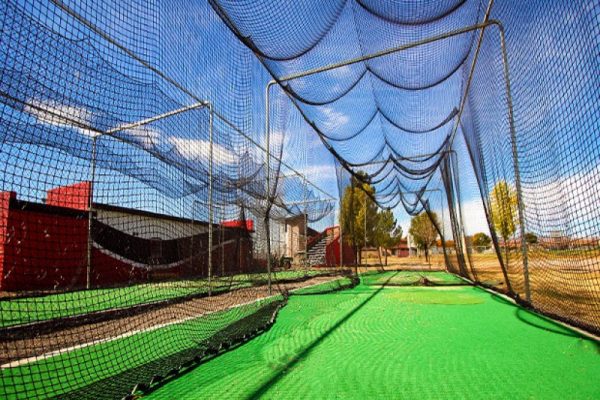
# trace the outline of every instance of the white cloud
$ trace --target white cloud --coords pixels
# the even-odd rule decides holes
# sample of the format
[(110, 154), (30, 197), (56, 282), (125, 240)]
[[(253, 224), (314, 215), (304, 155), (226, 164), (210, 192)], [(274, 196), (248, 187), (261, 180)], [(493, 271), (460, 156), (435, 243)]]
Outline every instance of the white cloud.
[(323, 107), (319, 109), (324, 118), (322, 122), (322, 127), (328, 130), (338, 129), (349, 122), (349, 117), (344, 113), (334, 109), (331, 107)]
[(304, 175), (308, 178), (316, 176), (331, 176), (335, 177), (335, 167), (331, 164), (324, 164), (320, 165), (312, 165), (308, 166), (298, 169), (299, 172)]
[(30, 99), (24, 110), (34, 117), (40, 123), (57, 127), (64, 127), (71, 128), (86, 136), (93, 137), (100, 133), (81, 127), (84, 126), (91, 126), (91, 120), (93, 115), (90, 111), (83, 107), (65, 105), (53, 100), (44, 100)]
[(271, 148), (278, 148), (283, 145), (285, 139), (285, 135), (284, 133), (279, 131), (276, 131), (271, 133), (270, 138), (270, 144)]
[[(464, 202), (462, 205), (463, 222), (466, 235), (472, 235), (479, 232), (483, 232), (489, 235), (489, 229), (482, 201), (478, 198)], [(446, 219), (449, 219), (447, 212), (446, 214)], [(449, 224), (448, 226), (445, 228), (449, 228)]]
[(597, 189), (600, 185), (600, 164), (587, 171), (532, 184), (524, 184), (522, 189), (526, 219), (534, 230), (537, 226), (538, 234), (548, 234), (554, 230), (558, 230), (572, 237), (595, 236), (600, 234), (597, 227), (597, 222), (600, 218), (600, 195)]
[(119, 135), (131, 138), (136, 142), (141, 144), (145, 149), (151, 148), (158, 144), (162, 133), (156, 128), (151, 127), (147, 126), (140, 126), (132, 128), (123, 130), (118, 133)]
[[(200, 139), (189, 139), (174, 137), (170, 137), (169, 141), (177, 150), (181, 155), (189, 160), (195, 161), (208, 162), (210, 153), (210, 144), (208, 141)], [(213, 143), (213, 152), (214, 162), (217, 164), (234, 164), (238, 158), (233, 152), (218, 144)]]

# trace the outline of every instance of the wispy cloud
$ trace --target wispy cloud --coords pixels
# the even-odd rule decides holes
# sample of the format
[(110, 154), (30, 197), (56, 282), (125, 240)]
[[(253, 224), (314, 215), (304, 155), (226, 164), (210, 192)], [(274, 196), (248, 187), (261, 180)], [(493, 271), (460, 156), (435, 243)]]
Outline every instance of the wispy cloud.
[(140, 126), (134, 128), (126, 129), (119, 132), (118, 135), (132, 140), (137, 143), (141, 144), (144, 148), (149, 149), (159, 144), (162, 132), (156, 128), (148, 126)]
[(331, 164), (324, 164), (320, 165), (312, 165), (297, 169), (300, 173), (308, 177), (309, 179), (313, 177), (331, 177), (335, 178), (335, 167)]
[[(191, 161), (198, 161), (204, 163), (208, 162), (210, 154), (210, 144), (208, 141), (200, 139), (191, 139), (172, 137), (168, 140), (182, 156)], [(213, 159), (216, 164), (235, 164), (238, 158), (233, 152), (218, 144), (213, 143)]]
[(93, 137), (98, 135), (97, 132), (84, 128), (84, 126), (91, 126), (91, 120), (93, 116), (92, 112), (83, 107), (74, 106), (62, 104), (56, 101), (49, 100), (30, 99), (24, 110), (31, 115), (40, 123), (61, 128), (71, 128), (86, 136)]
[(322, 121), (322, 127), (328, 130), (338, 129), (349, 122), (349, 116), (341, 111), (335, 109), (331, 107), (323, 107), (319, 109), (321, 114), (324, 118)]

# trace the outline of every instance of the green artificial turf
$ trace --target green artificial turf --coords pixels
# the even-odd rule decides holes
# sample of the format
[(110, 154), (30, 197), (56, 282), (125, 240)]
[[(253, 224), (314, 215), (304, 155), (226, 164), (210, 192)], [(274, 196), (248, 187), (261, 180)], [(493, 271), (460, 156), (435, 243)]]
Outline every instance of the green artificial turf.
[[(128, 307), (197, 294), (205, 293), (209, 290), (207, 280), (203, 279), (133, 285), (128, 287), (101, 289), (85, 290), (34, 297), (7, 299), (0, 301), (0, 327), (12, 326), (63, 317), (75, 316), (110, 309)], [(255, 274), (242, 274), (214, 280), (212, 284), (213, 291), (221, 291), (230, 289), (236, 289), (255, 285), (266, 284), (268, 278), (265, 272)], [(273, 282), (316, 276), (330, 272), (326, 270), (291, 270), (278, 272), (273, 275)]]
[(300, 295), (317, 294), (329, 291), (333, 291), (341, 289), (346, 288), (352, 285), (352, 279), (348, 277), (345, 277), (338, 279), (298, 289), (293, 291), (293, 294)]
[(418, 285), (420, 281), (424, 278), (426, 279), (435, 285), (462, 285), (466, 282), (454, 275), (441, 271), (384, 271), (386, 272), (374, 273), (369, 273), (361, 275), (361, 282), (366, 285), (370, 285), (405, 286)]
[[(280, 300), (282, 296), (274, 296), (269, 299), (214, 313), (157, 329), (70, 351), (42, 360), (11, 368), (0, 369), (0, 398), (7, 399), (53, 398), (72, 391), (83, 388), (96, 381), (106, 379), (150, 362), (155, 361), (183, 350), (197, 347), (199, 343), (234, 322), (254, 312), (266, 302)], [(132, 388), (137, 382), (131, 382)]]
[(149, 399), (175, 399), (226, 398), (315, 399), (328, 398), (361, 399), (387, 398), (396, 399), (600, 399), (600, 357), (598, 344), (475, 287), (467, 286), (443, 287), (377, 287), (362, 284), (353, 289), (330, 294), (310, 296), (293, 296), (280, 312), (276, 323), (268, 332), (243, 345), (200, 366), (145, 396)]

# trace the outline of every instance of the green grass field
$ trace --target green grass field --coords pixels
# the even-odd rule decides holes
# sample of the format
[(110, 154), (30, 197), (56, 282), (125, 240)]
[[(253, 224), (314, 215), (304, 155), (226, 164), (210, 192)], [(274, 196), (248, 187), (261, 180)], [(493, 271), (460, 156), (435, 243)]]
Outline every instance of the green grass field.
[[(2, 312), (0, 319), (0, 327), (5, 327), (63, 317), (75, 316), (109, 309), (122, 308), (209, 292), (207, 279), (199, 279), (134, 285), (120, 288), (85, 290), (34, 297), (16, 298), (1, 300), (0, 305)], [(212, 290), (216, 292), (258, 285), (267, 284), (267, 273), (258, 273), (257, 274), (241, 275), (219, 279), (215, 279), (212, 283)], [(326, 270), (291, 270), (277, 272), (273, 278), (274, 282), (318, 276), (330, 272)]]
[(465, 284), (465, 281), (454, 275), (441, 271), (386, 271), (384, 272), (372, 272), (366, 273), (361, 276), (361, 282), (366, 285), (408, 286), (414, 285), (418, 285), (423, 278), (427, 279), (432, 285), (458, 285)]
[(249, 398), (298, 399), (342, 398), (347, 399), (387, 398), (422, 399), (600, 399), (600, 357), (598, 344), (475, 287), (381, 287), (361, 285), (354, 289), (326, 295), (292, 297), (288, 305), (281, 310), (276, 323), (271, 330), (248, 343), (205, 364), (161, 387), (144, 398), (152, 399)]

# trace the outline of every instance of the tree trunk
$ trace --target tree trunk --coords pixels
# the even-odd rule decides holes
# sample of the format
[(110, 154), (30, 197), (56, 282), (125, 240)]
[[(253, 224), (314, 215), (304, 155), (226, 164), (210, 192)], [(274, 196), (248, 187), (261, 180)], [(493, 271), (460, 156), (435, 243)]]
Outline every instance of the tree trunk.
[(385, 262), (385, 266), (389, 265), (388, 264), (388, 256), (387, 249), (384, 248), (385, 254), (384, 252)]
[(379, 265), (382, 265), (381, 252), (381, 247), (378, 246), (377, 250), (379, 262)]

